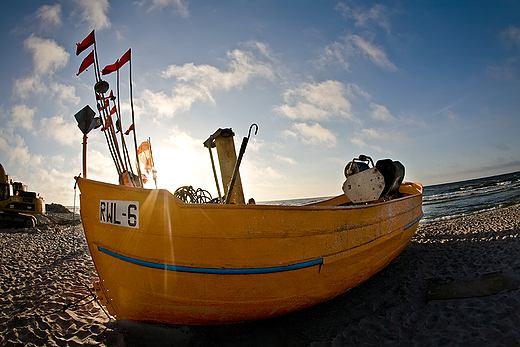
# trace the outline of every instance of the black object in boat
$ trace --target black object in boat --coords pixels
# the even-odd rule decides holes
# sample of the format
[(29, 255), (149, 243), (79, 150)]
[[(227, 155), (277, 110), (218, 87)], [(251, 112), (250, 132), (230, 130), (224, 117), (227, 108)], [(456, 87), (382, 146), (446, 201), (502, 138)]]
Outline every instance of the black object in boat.
[(394, 161), (390, 159), (383, 159), (377, 161), (375, 166), (383, 176), (385, 183), (385, 187), (380, 197), (391, 197), (398, 193), (399, 187), (403, 181), (405, 173), (405, 167), (398, 161)]

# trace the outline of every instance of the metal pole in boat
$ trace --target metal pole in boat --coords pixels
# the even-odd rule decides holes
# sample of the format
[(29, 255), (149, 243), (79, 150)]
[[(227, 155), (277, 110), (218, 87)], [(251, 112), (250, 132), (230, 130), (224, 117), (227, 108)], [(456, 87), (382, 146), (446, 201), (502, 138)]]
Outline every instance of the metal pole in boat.
[[(96, 113), (87, 105), (75, 114), (74, 117), (76, 119), (78, 127), (83, 134), (82, 151), (82, 165), (83, 177), (86, 178), (87, 176), (87, 134), (93, 129), (99, 127), (97, 117), (95, 117)], [(99, 124), (101, 121), (99, 118)]]
[(245, 152), (251, 133), (252, 128), (255, 127), (255, 132), (254, 134), (256, 135), (258, 131), (258, 125), (254, 122), (250, 127), (249, 129), (248, 136), (243, 138), (243, 139), (239, 153), (239, 155), (235, 164), (235, 165), (232, 176), (228, 186), (226, 198), (225, 196), (225, 203), (228, 204), (230, 200), (233, 187), (235, 183), (241, 161)]
[[(115, 149), (110, 137), (104, 130), (103, 132), (112, 158), (116, 167), (117, 172), (119, 177), (121, 173), (121, 170), (115, 153)], [(96, 84), (101, 81), (101, 74), (99, 70), (99, 65), (97, 51), (97, 46), (94, 40), (94, 54), (95, 56), (94, 69)], [(101, 122), (102, 126), (104, 126), (103, 118), (104, 114), (102, 110), (98, 110), (100, 114)], [(100, 93), (103, 98), (105, 93)], [(97, 104), (97, 99), (96, 102)]]
[(211, 163), (214, 177), (217, 190), (219, 198), (219, 201), (222, 201), (222, 196), (218, 179), (214, 162), (213, 153), (212, 155), (211, 145), (208, 146), (208, 147)]
[[(123, 129), (122, 121), (122, 117), (120, 105), (120, 97), (119, 90), (120, 84), (119, 73), (119, 69), (117, 69), (116, 74), (117, 83), (116, 81), (117, 100), (116, 115), (118, 118), (119, 124), (119, 128), (121, 140), (123, 153), (123, 157), (126, 165), (127, 170), (129, 170), (133, 175), (133, 171), (130, 159), (128, 156), (128, 152), (124, 138), (122, 129)], [(116, 121), (116, 131), (117, 129), (117, 119)], [(115, 100), (114, 103), (115, 105)]]
[(137, 150), (137, 146), (135, 118), (134, 112), (133, 101), (132, 79), (132, 59), (130, 59), (129, 62), (129, 70), (130, 98), (130, 102), (132, 119), (132, 123), (134, 126), (133, 133), (134, 145), (136, 160), (137, 172), (139, 177), (139, 181), (141, 185), (142, 188), (144, 184), (143, 184), (141, 171), (139, 161)]
[(86, 178), (87, 178), (87, 138), (87, 134), (83, 134), (83, 156), (82, 160), (83, 168), (83, 177)]
[(151, 139), (149, 136), (148, 140), (150, 148), (150, 153), (152, 165), (152, 173), (156, 189), (157, 189), (157, 170), (155, 169), (155, 165), (154, 161), (152, 148), (151, 143)]

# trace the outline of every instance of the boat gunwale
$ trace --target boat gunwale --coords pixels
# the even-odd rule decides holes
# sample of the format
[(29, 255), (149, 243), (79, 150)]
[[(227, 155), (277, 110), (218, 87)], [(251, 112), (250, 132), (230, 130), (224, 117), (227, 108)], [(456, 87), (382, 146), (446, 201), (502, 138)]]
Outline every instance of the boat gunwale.
[[(113, 189), (117, 189), (130, 190), (138, 192), (151, 192), (156, 191), (161, 192), (165, 192), (171, 196), (179, 208), (198, 209), (240, 209), (263, 210), (302, 210), (307, 211), (340, 210), (361, 209), (379, 206), (416, 197), (422, 197), (422, 192), (414, 194), (407, 194), (401, 197), (385, 201), (371, 203), (366, 205), (349, 205), (345, 206), (337, 205), (325, 205), (321, 206), (305, 205), (300, 206), (288, 205), (246, 204), (195, 204), (185, 203), (168, 190), (163, 188), (155, 189), (131, 187), (78, 177), (77, 181), (87, 181), (94, 184), (109, 186)], [(402, 184), (408, 183), (418, 185), (422, 188), (422, 185), (414, 182), (406, 182)], [(336, 196), (329, 199), (333, 199), (339, 196)]]

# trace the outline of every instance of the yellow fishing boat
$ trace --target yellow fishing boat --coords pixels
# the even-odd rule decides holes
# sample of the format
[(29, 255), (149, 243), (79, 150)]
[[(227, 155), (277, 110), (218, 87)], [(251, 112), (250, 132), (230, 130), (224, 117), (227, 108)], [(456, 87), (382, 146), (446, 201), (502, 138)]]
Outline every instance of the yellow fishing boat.
[[(74, 116), (83, 135), (83, 178), (76, 178), (81, 192), (81, 217), (88, 246), (100, 280), (95, 287), (101, 301), (118, 320), (152, 321), (179, 324), (222, 324), (273, 317), (317, 304), (337, 296), (365, 281), (388, 264), (404, 249), (414, 233), (422, 214), (422, 185), (414, 183), (403, 183), (404, 167), (401, 163), (386, 159), (373, 163), (371, 158), (361, 155), (349, 162), (345, 170), (344, 195), (302, 206), (256, 204), (252, 198), (245, 202), (239, 169), (252, 129), (259, 126), (253, 124), (244, 138), (237, 157), (231, 128), (219, 129), (203, 143), (209, 151), (218, 197), (213, 199), (206, 190), (181, 187), (171, 194), (166, 189), (143, 189), (146, 177), (143, 172), (151, 174), (157, 188), (157, 178), (149, 138), (138, 147), (132, 98), (131, 50), (100, 71), (95, 42), (95, 35), (93, 31), (77, 45), (77, 55), (93, 46), (93, 50), (81, 63), (78, 75), (94, 64), (95, 82), (94, 89), (99, 116), (87, 105)], [(98, 127), (102, 131), (119, 177), (119, 185), (87, 180), (87, 134)], [(131, 124), (124, 132), (119, 104), (119, 71), (129, 63)], [(100, 76), (118, 72), (115, 94)], [(221, 190), (211, 148), (217, 150), (223, 190)], [(129, 133), (133, 134), (133, 159), (129, 147)]]
[(422, 214), (422, 187), (414, 183), (403, 183), (399, 188), (400, 197), (389, 201), (359, 206), (342, 206), (348, 202), (345, 195), (311, 205), (297, 206), (200, 204), (185, 204), (166, 190), (126, 187), (78, 178), (81, 195), (81, 215), (88, 245), (100, 279), (98, 294), (108, 309), (117, 319), (185, 324), (219, 324), (245, 321), (277, 316), (328, 300), (365, 281), (392, 261), (406, 246), (416, 229)]

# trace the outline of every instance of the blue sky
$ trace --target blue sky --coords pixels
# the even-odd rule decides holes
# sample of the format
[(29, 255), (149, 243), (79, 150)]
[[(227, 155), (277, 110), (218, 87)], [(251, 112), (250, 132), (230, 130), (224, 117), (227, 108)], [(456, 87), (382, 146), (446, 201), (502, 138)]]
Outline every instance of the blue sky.
[[(160, 186), (172, 190), (186, 183), (215, 192), (209, 157), (201, 143), (219, 127), (233, 127), (237, 147), (252, 122), (258, 123), (261, 129), (250, 143), (241, 170), (246, 196), (262, 200), (340, 194), (344, 164), (362, 152), (376, 159), (389, 157), (403, 162), (407, 170), (406, 179), (429, 185), (520, 170), (520, 2), (475, 2), (257, 1), (208, 2), (180, 0), (2, 2), (0, 40), (2, 55), (0, 91), (0, 161), (12, 177), (22, 180), (49, 200), (71, 205), (73, 177), (81, 171), (81, 135), (72, 116), (86, 104), (95, 109), (92, 69), (75, 77), (83, 56), (75, 57), (75, 44), (95, 28), (101, 66), (112, 63), (131, 46), (138, 139), (152, 138)], [(114, 182), (117, 178), (101, 133), (97, 130), (89, 136), (89, 177)], [(124, 126), (129, 126), (128, 87), (128, 68), (121, 69)], [(114, 87), (115, 74), (106, 77)]]

